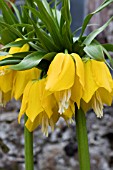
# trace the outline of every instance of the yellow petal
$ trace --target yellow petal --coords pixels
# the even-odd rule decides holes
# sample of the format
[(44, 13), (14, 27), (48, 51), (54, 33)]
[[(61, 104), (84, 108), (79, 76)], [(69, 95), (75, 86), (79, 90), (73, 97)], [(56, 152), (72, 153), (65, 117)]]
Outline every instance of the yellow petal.
[(91, 99), (93, 95), (98, 88), (98, 87), (93, 77), (93, 75), (91, 67), (92, 67), (91, 60), (88, 60), (88, 61), (84, 63), (85, 78), (85, 85), (84, 90), (83, 97), (82, 97), (85, 102), (88, 103)]
[(47, 74), (47, 78), (46, 89), (52, 91), (59, 91), (63, 90), (68, 89), (73, 85), (74, 81), (75, 69), (74, 62), (71, 56), (68, 54), (58, 53), (60, 54), (57, 54), (51, 63), (48, 70)]
[(92, 108), (92, 104), (91, 99), (87, 104), (82, 98), (81, 101), (81, 105), (80, 103), (81, 107), (85, 113), (90, 109)]
[[(85, 83), (84, 78), (84, 65), (82, 60), (78, 54), (73, 53), (70, 55), (72, 55), (75, 61), (76, 73), (77, 77), (78, 75), (79, 81), (80, 83), (83, 88), (84, 88)], [(75, 81), (76, 81), (76, 80), (75, 79)]]
[[(11, 47), (9, 51), (9, 54), (12, 54), (20, 52), (24, 52), (29, 51), (29, 45), (27, 44), (25, 44), (21, 47)], [(19, 41), (23, 39), (19, 38), (15, 40), (16, 41), (14, 42)]]
[(5, 104), (11, 100), (11, 91), (6, 92), (8, 93), (3, 93), (3, 103)]
[(28, 96), (29, 98), (29, 93), (32, 86), (34, 82), (32, 81), (30, 81), (27, 85), (24, 91), (22, 102), (19, 115), (18, 117), (18, 121), (20, 124), (20, 120), (23, 114), (25, 113), (28, 106), (28, 98), (29, 100)]
[(108, 68), (104, 62), (97, 61), (95, 60), (91, 60), (91, 65), (93, 76), (94, 79), (98, 87), (102, 87), (109, 91), (110, 93), (112, 90), (112, 78), (110, 72)]
[(107, 91), (107, 90), (103, 88), (99, 88), (98, 91), (99, 94), (103, 103), (108, 105), (109, 107), (112, 103), (113, 95)]
[(28, 106), (26, 110), (26, 114), (32, 122), (33, 122), (38, 115), (38, 114), (42, 112), (43, 110), (41, 103), (41, 95), (42, 97), (41, 88), (42, 88), (41, 85), (43, 80), (38, 81), (34, 82), (30, 90), (28, 98)]
[(5, 94), (6, 93), (12, 89), (13, 81), (14, 76), (14, 72), (10, 70), (6, 73), (3, 74), (5, 75), (1, 75), (0, 78), (0, 86), (1, 92), (2, 90)]
[(83, 86), (82, 88), (81, 84), (79, 80), (79, 78), (75, 73), (75, 79), (74, 84), (71, 89), (72, 93), (71, 95), (71, 99), (75, 102), (76, 102), (76, 103), (79, 109), (80, 107), (80, 101), (83, 95)]
[(19, 52), (25, 52), (29, 51), (29, 47), (30, 48), (28, 44), (24, 44), (20, 49)]
[(35, 119), (33, 122), (28, 118), (26, 124), (25, 125), (27, 129), (31, 132), (35, 130), (39, 125), (41, 125), (42, 122), (42, 118), (43, 114), (41, 112)]
[(20, 47), (11, 47), (9, 51), (9, 55), (10, 54), (18, 53), (20, 51)]
[(70, 55), (72, 55), (75, 61), (75, 68), (76, 66), (75, 77), (74, 84), (71, 89), (72, 93), (71, 98), (75, 103), (76, 101), (76, 103), (79, 109), (80, 107), (80, 101), (83, 94), (84, 84), (85, 86), (84, 75), (84, 65), (82, 61), (82, 60), (78, 54), (73, 53)]
[(26, 86), (29, 81), (34, 79), (38, 79), (40, 72), (38, 69), (34, 68), (33, 69), (22, 71), (17, 71), (15, 76), (14, 78), (12, 92), (12, 96), (17, 100), (21, 97)]

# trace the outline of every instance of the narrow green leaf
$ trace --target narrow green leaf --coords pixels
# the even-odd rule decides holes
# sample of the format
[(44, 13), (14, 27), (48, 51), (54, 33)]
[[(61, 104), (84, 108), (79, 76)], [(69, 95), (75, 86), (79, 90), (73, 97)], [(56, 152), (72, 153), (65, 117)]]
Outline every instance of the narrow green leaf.
[(11, 69), (16, 70), (25, 70), (30, 69), (38, 65), (39, 63), (42, 59), (45, 53), (39, 52), (33, 52), (33, 53), (28, 55), (18, 64), (10, 67)]
[(43, 56), (43, 59), (45, 59), (49, 61), (50, 61), (54, 58), (57, 53), (55, 52), (51, 52), (46, 54)]
[(54, 41), (55, 44), (60, 47), (62, 46), (62, 38), (59, 31), (59, 27), (54, 18), (55, 17), (51, 17), (44, 6), (42, 2), (38, 0), (35, 0), (36, 4), (37, 3), (39, 11), (40, 11), (40, 15), (38, 16), (41, 20), (46, 26), (46, 27), (49, 32), (51, 36)]
[(89, 34), (83, 42), (83, 44), (87, 45), (91, 44), (91, 43), (97, 35), (101, 33), (109, 24), (113, 19), (113, 17), (111, 17), (103, 26), (95, 30)]
[(12, 6), (17, 18), (19, 23), (22, 23), (22, 20), (21, 15), (18, 9), (14, 3), (13, 3), (9, 0), (8, 1), (11, 5)]
[(6, 23), (11, 24), (18, 23), (18, 21), (15, 16), (11, 9), (10, 9), (4, 0), (0, 0), (0, 8), (1, 8), (4, 20)]
[(21, 60), (22, 59), (13, 57), (9, 57), (7, 58), (6, 58), (2, 60), (0, 60), (0, 66), (10, 65), (17, 64), (21, 62)]
[(91, 13), (86, 16), (83, 23), (82, 28), (81, 35), (80, 33), (79, 40), (80, 40), (83, 35), (84, 32), (89, 22), (93, 15), (101, 11), (102, 10), (111, 3), (113, 2), (113, 0), (105, 0), (95, 11)]
[[(108, 58), (110, 62), (111, 66), (110, 67), (109, 63), (107, 63), (110, 68), (113, 70), (113, 64), (113, 60), (108, 51), (103, 47), (102, 46), (103, 51), (106, 55)], [(112, 67), (112, 68), (111, 68), (111, 67)]]
[(42, 2), (45, 8), (49, 14), (49, 15), (53, 17), (52, 9), (51, 8), (48, 2), (46, 1), (48, 0), (43, 0)]
[(26, 52), (18, 52), (11, 55), (16, 58), (21, 58), (22, 59), (28, 55), (32, 53), (33, 53), (33, 51), (30, 51)]
[(2, 50), (10, 47), (20, 47), (27, 43), (34, 41), (38, 41), (39, 40), (35, 38), (33, 39), (27, 39), (16, 41), (12, 41), (14, 42), (9, 43), (2, 47)]
[(31, 23), (34, 27), (34, 30), (36, 30), (36, 34), (39, 40), (41, 45), (44, 49), (45, 50), (49, 52), (51, 51), (55, 51), (59, 49), (59, 47), (57, 47), (57, 46), (53, 41), (50, 35), (48, 35), (48, 33), (42, 29), (40, 27), (39, 29), (39, 25), (38, 27), (31, 18), (29, 18), (31, 22)]
[(61, 16), (60, 27), (60, 31), (63, 38), (63, 44), (65, 44), (65, 48), (69, 50), (70, 52), (72, 49), (72, 42), (73, 44), (72, 33), (70, 28), (72, 17), (71, 19), (70, 10), (70, 4), (69, 2), (71, 1), (67, 0), (63, 0), (63, 3), (61, 11)]
[(103, 47), (108, 51), (113, 52), (113, 44), (102, 44)]
[(1, 33), (1, 42), (4, 46), (5, 45), (10, 42), (15, 41), (15, 40), (17, 37), (17, 35), (15, 34), (7, 28), (3, 28), (5, 29), (2, 29), (0, 35)]
[(14, 25), (10, 25), (0, 21), (0, 24), (8, 29), (10, 29), (8, 30), (17, 36), (21, 38), (23, 38), (23, 36), (17, 29), (12, 26)]

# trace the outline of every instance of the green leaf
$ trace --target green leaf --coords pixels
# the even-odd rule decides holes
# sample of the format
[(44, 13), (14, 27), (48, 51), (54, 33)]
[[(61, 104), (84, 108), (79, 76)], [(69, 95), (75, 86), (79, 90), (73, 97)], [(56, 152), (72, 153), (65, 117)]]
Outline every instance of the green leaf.
[(21, 58), (22, 59), (28, 55), (34, 52), (35, 51), (30, 51), (26, 52), (18, 52), (11, 55), (16, 58)]
[(22, 20), (21, 15), (18, 9), (14, 3), (13, 3), (9, 0), (8, 1), (11, 5), (12, 6), (17, 18), (19, 23), (22, 23)]
[(16, 41), (12, 41), (14, 42), (9, 43), (2, 47), (2, 50), (7, 48), (14, 47), (20, 47), (29, 42), (36, 41), (38, 41), (38, 39), (34, 39), (36, 38), (32, 39), (27, 39)]
[(4, 20), (6, 23), (12, 25), (10, 24), (18, 23), (18, 21), (15, 16), (11, 9), (10, 9), (4, 0), (0, 0), (0, 8), (1, 8)]
[(84, 32), (90, 20), (93, 16), (95, 14), (101, 11), (102, 10), (111, 3), (113, 2), (113, 0), (105, 0), (95, 11), (91, 13), (86, 16), (83, 23), (82, 28), (81, 35), (80, 33), (79, 40), (80, 40), (83, 35)]
[(51, 52), (46, 54), (43, 56), (43, 59), (45, 59), (49, 61), (50, 61), (54, 58), (57, 53), (55, 52)]
[(6, 58), (2, 60), (0, 60), (0, 66), (10, 65), (17, 64), (21, 62), (21, 60), (22, 59), (13, 57), (9, 57), (7, 58)]
[[(102, 46), (103, 51), (106, 55), (108, 58), (110, 62), (111, 66), (110, 66), (108, 62), (107, 65), (113, 70), (113, 64), (113, 60), (108, 51), (103, 47)], [(112, 68), (111, 68), (111, 67), (112, 67)]]
[(61, 11), (61, 15), (60, 28), (61, 34), (63, 38), (63, 42), (64, 48), (69, 49), (67, 50), (72, 51), (72, 42), (73, 44), (72, 33), (70, 28), (72, 17), (71, 19), (70, 10), (70, 6), (69, 2), (71, 1), (68, 0), (63, 0), (63, 5)]
[(95, 30), (89, 34), (83, 42), (83, 44), (87, 45), (91, 44), (91, 43), (97, 35), (101, 33), (109, 24), (113, 19), (113, 17), (111, 17), (103, 26)]
[(113, 44), (102, 44), (103, 47), (108, 51), (113, 52)]
[(16, 28), (15, 29), (13, 25), (10, 25), (0, 21), (0, 24), (8, 29), (9, 29), (10, 32), (21, 38), (23, 38), (23, 36)]
[(53, 17), (52, 9), (51, 8), (49, 4), (46, 0), (43, 0), (42, 2), (49, 15)]
[(55, 45), (50, 35), (47, 35), (49, 34), (42, 29), (38, 27), (40, 26), (37, 26), (31, 18), (29, 18), (31, 22), (31, 23), (34, 27), (34, 29), (36, 32), (36, 34), (40, 42), (39, 41), (40, 45), (41, 46), (45, 49), (43, 50), (50, 52), (51, 51), (55, 51), (59, 49), (56, 44)]
[(43, 58), (43, 57), (45, 53), (41, 52), (33, 52), (33, 53), (28, 55), (18, 64), (10, 67), (11, 69), (16, 70), (25, 70), (30, 69), (37, 66)]
[(84, 49), (85, 53), (91, 58), (99, 61), (104, 61), (105, 59), (104, 60), (104, 55), (103, 50), (101, 45), (91, 45), (93, 44), (86, 46)]
[(17, 35), (15, 34), (7, 28), (5, 28), (1, 30), (1, 42), (3, 45), (7, 45), (6, 44), (11, 42), (16, 40), (14, 39), (17, 39)]
[(37, 0), (34, 1), (37, 3), (39, 11), (38, 16), (44, 24), (49, 32), (51, 36), (54, 41), (55, 44), (60, 47), (63, 45), (62, 42), (62, 38), (59, 31), (59, 27), (57, 23), (56, 22), (55, 18), (49, 15), (49, 14), (41, 1)]

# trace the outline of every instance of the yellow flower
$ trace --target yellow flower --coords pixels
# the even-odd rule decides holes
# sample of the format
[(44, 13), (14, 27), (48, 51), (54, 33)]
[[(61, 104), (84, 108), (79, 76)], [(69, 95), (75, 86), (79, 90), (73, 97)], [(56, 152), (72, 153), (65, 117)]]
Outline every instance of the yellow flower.
[[(1, 67), (0, 68), (0, 90), (1, 95), (0, 99), (1, 103), (5, 103), (11, 99), (13, 96), (16, 100), (20, 98), (21, 98), (25, 87), (28, 82), (33, 79), (37, 79), (39, 77), (40, 71), (38, 69), (34, 68), (29, 70), (21, 71), (17, 71), (6, 69), (10, 66), (3, 66)], [(21, 47), (11, 47), (9, 51), (9, 53), (10, 55), (0, 57), (0, 60), (10, 57), (12, 57), (11, 53), (12, 54), (19, 52), (24, 52), (29, 50), (29, 45), (27, 44), (25, 44)], [(22, 40), (19, 38), (16, 41)]]
[[(49, 92), (45, 90), (45, 79), (41, 79), (43, 80), (31, 81), (29, 82), (26, 87), (23, 95), (22, 104), (20, 111), (19, 118), (18, 117), (19, 123), (21, 117), (25, 112), (28, 117), (28, 121), (26, 123), (26, 127), (27, 127), (29, 131), (33, 131), (37, 126), (42, 125), (42, 131), (47, 135), (48, 130), (48, 125), (50, 125), (54, 130), (54, 125), (58, 118), (58, 114), (56, 110), (57, 104), (56, 106), (56, 101), (53, 95), (49, 93)], [(52, 117), (52, 116), (54, 112), (54, 117)]]
[(45, 79), (34, 81), (30, 81), (27, 85), (24, 91), (22, 102), (22, 104), (19, 115), (18, 119), (19, 123), (22, 116), (25, 113), (27, 115), (28, 119), (25, 125), (29, 131), (33, 131), (35, 129), (40, 125), (42, 126), (42, 131), (47, 137), (48, 133), (48, 126), (50, 126), (53, 131), (55, 126), (55, 125), (57, 121), (58, 121), (60, 117), (63, 117), (68, 124), (68, 121), (72, 120), (72, 117), (75, 112), (74, 111), (74, 102), (70, 101), (70, 105), (66, 111), (61, 115), (59, 114), (58, 109), (59, 109), (58, 106), (56, 98), (57, 99), (58, 99), (54, 94), (46, 90), (45, 91), (45, 87), (46, 79), (44, 78)]
[(94, 60), (88, 60), (88, 61), (84, 63), (85, 75), (85, 88), (81, 102), (81, 106), (85, 112), (86, 111), (93, 107), (94, 112), (96, 113), (97, 117), (102, 117), (103, 115), (103, 104), (111, 105), (113, 93), (113, 81), (110, 73), (109, 70), (104, 62), (102, 62)]
[(71, 54), (58, 53), (53, 60), (50, 65), (48, 70), (47, 75), (46, 89), (50, 91), (55, 93), (55, 95), (59, 96), (58, 102), (59, 108), (59, 113), (61, 114), (65, 112), (68, 108), (70, 103), (70, 100), (77, 103), (79, 109), (80, 105), (80, 100), (83, 94), (84, 82), (84, 66), (82, 61), (79, 55), (73, 53)]
[[(1, 66), (0, 69), (0, 103), (4, 105), (7, 103), (5, 102), (8, 102), (11, 98), (11, 92), (13, 84), (14, 72), (11, 71), (6, 69), (8, 67), (6, 66)], [(1, 56), (0, 59), (1, 60), (6, 58), (8, 56)]]

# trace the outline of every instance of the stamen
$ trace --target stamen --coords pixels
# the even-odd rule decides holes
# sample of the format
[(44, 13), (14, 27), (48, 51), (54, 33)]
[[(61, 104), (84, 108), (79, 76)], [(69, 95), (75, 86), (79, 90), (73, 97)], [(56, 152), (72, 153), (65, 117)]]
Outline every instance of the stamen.
[(50, 122), (50, 124), (52, 132), (54, 131), (54, 123), (51, 117)]
[(92, 107), (97, 116), (97, 117), (101, 118), (103, 115), (103, 104), (100, 96), (98, 92), (98, 90), (95, 94), (93, 102)]
[(42, 121), (42, 131), (45, 136), (48, 137), (48, 124), (49, 126), (48, 118), (44, 115), (43, 114)]
[[(61, 114), (65, 112), (65, 109), (68, 109), (69, 105), (69, 101), (71, 96), (71, 89), (66, 90), (61, 92), (61, 96), (60, 100), (58, 104), (59, 106), (59, 110), (57, 111)], [(63, 92), (63, 96), (62, 94)]]

